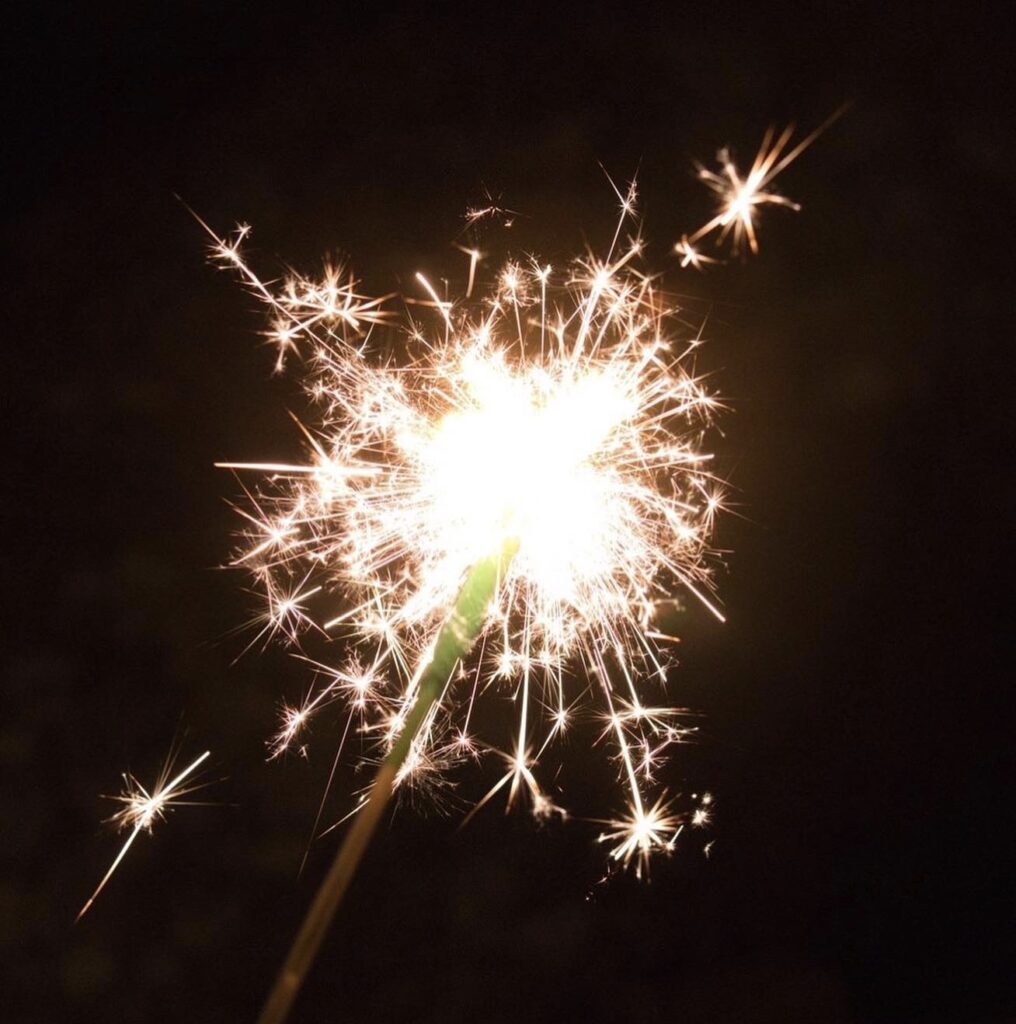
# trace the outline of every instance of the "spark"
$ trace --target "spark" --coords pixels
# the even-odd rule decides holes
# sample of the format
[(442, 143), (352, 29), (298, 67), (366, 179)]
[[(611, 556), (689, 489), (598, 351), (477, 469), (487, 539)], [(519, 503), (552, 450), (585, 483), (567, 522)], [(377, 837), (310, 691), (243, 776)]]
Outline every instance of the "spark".
[(275, 291), (252, 272), (242, 253), (242, 247), (250, 235), (251, 227), (245, 224), (238, 225), (231, 238), (221, 238), (191, 209), (192, 214), (213, 240), (209, 255), (213, 262), (238, 272), (243, 282), (268, 308), (270, 327), (264, 334), (277, 350), (275, 372), (284, 370), (287, 356), (298, 349), (300, 342), (310, 336), (316, 337), (319, 344), (349, 331), (362, 336), (372, 327), (386, 323), (390, 313), (381, 307), (390, 296), (372, 298), (359, 294), (357, 281), (340, 266), (326, 265), (322, 279), (314, 280), (298, 275), (289, 275)]
[(631, 804), (627, 817), (608, 822), (609, 830), (599, 837), (600, 842), (613, 842), (617, 844), (610, 850), (610, 858), (626, 867), (634, 862), (637, 877), (641, 878), (646, 869), (653, 854), (659, 852), (671, 853), (683, 828), (682, 818), (672, 812), (663, 796), (648, 810), (637, 804)]
[(730, 236), (732, 252), (736, 255), (746, 243), (752, 253), (758, 253), (757, 219), (759, 208), (768, 205), (800, 210), (799, 204), (769, 188), (774, 178), (807, 149), (846, 110), (845, 106), (835, 111), (823, 124), (791, 147), (795, 127), (791, 124), (778, 134), (771, 128), (767, 130), (750, 168), (745, 174), (739, 170), (727, 148), (721, 149), (717, 155), (718, 172), (697, 164), (698, 177), (718, 198), (718, 210), (715, 216), (689, 237), (685, 236), (675, 246), (676, 253), (682, 257), (681, 266), (700, 269), (702, 264), (716, 261), (703, 256), (693, 244), (715, 231), (719, 232), (717, 241), (722, 243)]
[(745, 240), (753, 253), (758, 251), (756, 224), (757, 208), (764, 205), (777, 205), (799, 211), (799, 205), (778, 193), (766, 190), (769, 183), (799, 152), (799, 146), (781, 160), (781, 155), (793, 134), (793, 126), (788, 126), (774, 142), (771, 128), (766, 134), (749, 172), (742, 175), (731, 158), (729, 151), (723, 148), (718, 155), (719, 173), (700, 165), (698, 169), (699, 178), (719, 197), (719, 213), (691, 236), (690, 242), (694, 242), (716, 229), (720, 230), (720, 241), (731, 235), (733, 253), (739, 252)]
[(123, 774), (124, 788), (121, 794), (110, 798), (122, 804), (122, 808), (107, 820), (121, 830), (131, 829), (128, 837), (97, 887), (78, 913), (76, 920), (80, 920), (96, 900), (124, 858), (137, 837), (142, 831), (151, 832), (155, 823), (164, 819), (168, 810), (177, 805), (196, 804), (181, 798), (203, 787), (208, 783), (186, 784), (198, 767), (211, 755), (207, 750), (180, 772), (169, 779), (174, 767), (174, 754), (170, 754), (150, 792), (130, 773)]
[(483, 255), (475, 248), (469, 248), (456, 244), (455, 247), (465, 254), (469, 256), (470, 262), (467, 284), (465, 294), (466, 299), (471, 298), (475, 281), (476, 268)]
[(511, 228), (514, 222), (514, 218), (518, 215), (517, 211), (506, 208), (499, 205), (500, 199), (494, 200), (489, 191), (485, 193), (486, 205), (469, 206), (466, 210), (464, 216), (466, 224), (466, 229), (474, 227), (484, 220), (500, 220), (503, 227)]
[(689, 239), (685, 234), (680, 241), (674, 245), (675, 253), (681, 257), (680, 267), (685, 268), (701, 269), (707, 264), (719, 264), (720, 260), (704, 255)]
[[(245, 510), (247, 527), (234, 563), (253, 571), (269, 602), (260, 633), (281, 633), (294, 643), (311, 628), (352, 645), (368, 667), (357, 684), (315, 662), (325, 684), (296, 705), (284, 705), (271, 756), (289, 748), (319, 709), (336, 702), (348, 707), (339, 752), (355, 718), (364, 763), (376, 763), (396, 741), (413, 706), (420, 672), (471, 568), (510, 543), (513, 555), (503, 571), (473, 651), (455, 665), (394, 778), (399, 790), (444, 785), (449, 769), (463, 760), (499, 759), (504, 767), (473, 812), (499, 795), (541, 817), (560, 812), (544, 764), (582, 722), (579, 702), (597, 701), (624, 794), (622, 815), (607, 820), (612, 860), (641, 872), (652, 853), (671, 850), (683, 827), (708, 823), (707, 802), (685, 811), (649, 791), (671, 752), (694, 733), (678, 710), (643, 692), (666, 682), (672, 638), (654, 623), (657, 611), (685, 592), (723, 621), (713, 590), (715, 525), (725, 500), (704, 442), (722, 404), (690, 362), (700, 341), (644, 262), (634, 182), (622, 190), (612, 183), (621, 211), (604, 258), (588, 253), (557, 270), (533, 255), (507, 260), (484, 276), (479, 250), (458, 246), (470, 259), (462, 295), (445, 279), (441, 293), (421, 271), (414, 278), (427, 297), (402, 300), (418, 312), (404, 318), (401, 340), (378, 341), (363, 325), (395, 334), (396, 321), (381, 301), (358, 295), (349, 274), (274, 289), (258, 277), (241, 250), (245, 232), (226, 242), (213, 234), (212, 257), (228, 264), (286, 325), (286, 354), (302, 359), (315, 419), (301, 427), (308, 450), (306, 462), (222, 462), (238, 472), (262, 474)], [(777, 200), (764, 187), (811, 139), (786, 152), (790, 135), (767, 141), (751, 172), (743, 179), (729, 161), (724, 170), (725, 212), (677, 246), (689, 267), (711, 262), (692, 243), (717, 227), (755, 243), (754, 207)], [(487, 694), (510, 700), (514, 720), (498, 734), (479, 733), (472, 707)], [(493, 206), (467, 212), (469, 222), (506, 212)], [(325, 316), (320, 296), (338, 290)]]

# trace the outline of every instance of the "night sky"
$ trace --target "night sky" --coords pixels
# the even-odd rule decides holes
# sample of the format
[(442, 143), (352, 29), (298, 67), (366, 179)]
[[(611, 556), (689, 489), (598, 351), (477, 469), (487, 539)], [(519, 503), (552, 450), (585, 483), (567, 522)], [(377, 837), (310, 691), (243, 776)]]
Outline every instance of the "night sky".
[[(1010, 309), (1013, 136), (1002, 8), (815, 5), (794, 11), (670, 4), (667, 14), (595, 3), (568, 13), (515, 4), (457, 15), (438, 6), (181, 4), (38, 5), (5, 14), (5, 379), (3, 709), (0, 719), (0, 1017), (6, 1021), (252, 1021), (335, 847), (335, 835), (314, 843), (303, 875), (297, 874), (334, 748), (326, 719), (313, 729), (310, 759), (264, 762), (280, 698), (299, 699), (309, 677), (283, 648), (240, 656), (255, 603), (244, 576), (220, 570), (232, 551), (237, 485), (216, 459), (296, 459), (302, 449), (289, 412), (305, 408), (295, 376), (274, 376), (255, 300), (205, 261), (207, 240), (175, 195), (220, 230), (252, 223), (251, 255), (267, 275), (347, 253), (369, 291), (399, 290), (417, 269), (461, 275), (466, 261), (450, 245), (486, 189), (520, 215), (486, 247), (561, 257), (609, 241), (617, 204), (599, 164), (622, 182), (638, 172), (650, 262), (708, 330), (698, 360), (733, 406), (713, 444), (738, 508), (720, 524), (726, 626), (690, 605), (669, 697), (700, 714), (698, 742), (681, 749), (662, 779), (674, 791), (715, 793), (715, 824), (654, 864), (650, 884), (623, 875), (600, 885), (606, 861), (588, 821), (539, 824), (491, 805), (460, 830), (462, 815), (498, 769), (462, 769), (450, 815), (401, 810), (381, 828), (292, 1017), (293, 1021), (435, 1021), (998, 1022), (1015, 1020), (1012, 699), (1002, 662), (1005, 523), (1012, 523), (1011, 323), (995, 326)], [(768, 124), (816, 125), (846, 100), (851, 110), (779, 179), (803, 212), (765, 211), (761, 255), (699, 275), (678, 269), (668, 247), (712, 210), (691, 166), (727, 143), (747, 163)], [(91, 913), (72, 921), (120, 845), (102, 822), (126, 768), (148, 782), (175, 736), (189, 755), (212, 749), (210, 808), (181, 809), (135, 847)], [(565, 803), (592, 816), (616, 810), (616, 780), (588, 728), (563, 750)], [(336, 818), (362, 777), (344, 775), (328, 807)]]

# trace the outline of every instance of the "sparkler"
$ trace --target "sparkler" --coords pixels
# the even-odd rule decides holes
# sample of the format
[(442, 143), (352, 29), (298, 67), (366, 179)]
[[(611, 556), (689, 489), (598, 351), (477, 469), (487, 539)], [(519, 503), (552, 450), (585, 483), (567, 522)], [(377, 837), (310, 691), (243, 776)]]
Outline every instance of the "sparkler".
[(165, 762), (151, 793), (130, 773), (123, 773), (124, 789), (119, 795), (110, 798), (122, 804), (122, 808), (107, 820), (121, 829), (131, 829), (130, 833), (111, 865), (92, 894), (78, 913), (76, 920), (80, 920), (93, 904), (112, 876), (141, 832), (151, 832), (155, 823), (164, 819), (168, 810), (175, 806), (195, 803), (182, 798), (206, 785), (201, 783), (188, 782), (202, 763), (211, 755), (206, 751), (170, 779), (175, 763), (173, 752)]
[[(220, 466), (267, 474), (245, 514), (251, 527), (236, 562), (252, 568), (268, 599), (261, 634), (278, 633), (293, 641), (303, 627), (343, 631), (359, 641), (368, 669), (351, 688), (347, 670), (327, 671), (324, 685), (299, 707), (286, 707), (272, 753), (283, 753), (322, 706), (354, 695), (358, 730), (389, 749), (406, 730), (406, 714), (419, 703), (419, 683), (435, 656), (435, 640), (474, 566), (509, 549), (489, 598), (490, 608), (464, 639), (485, 635), (470, 696), (430, 713), (414, 754), (419, 764), (396, 779), (408, 784), (473, 747), (468, 725), (477, 693), (492, 686), (509, 689), (520, 713), (506, 773), (494, 787), (546, 814), (556, 809), (532, 770), (536, 759), (571, 722), (569, 663), (579, 659), (604, 699), (603, 721), (614, 738), (629, 791), (632, 830), (641, 830), (645, 815), (638, 776), (650, 779), (667, 746), (687, 736), (674, 709), (645, 707), (635, 681), (647, 671), (663, 682), (667, 661), (657, 650), (656, 603), (680, 583), (722, 618), (710, 595), (709, 540), (724, 495), (699, 444), (718, 402), (686, 367), (698, 339), (680, 345), (667, 331), (676, 314), (650, 275), (634, 268), (643, 246), (637, 237), (598, 260), (588, 256), (570, 269), (556, 290), (549, 266), (508, 263), (486, 300), (466, 307), (441, 299), (425, 277), (419, 283), (440, 329), (435, 337), (410, 320), (411, 357), (405, 366), (372, 355), (368, 331), (389, 315), (332, 272), (327, 286), (291, 280), (277, 294), (255, 277), (233, 241), (216, 240), (216, 256), (235, 266), (274, 310), (272, 337), (281, 356), (301, 348), (310, 369), (309, 391), (323, 409), (318, 430), (304, 429), (311, 456), (305, 464), (226, 462)], [(639, 860), (666, 843), (645, 831)], [(549, 712), (547, 732), (537, 737), (535, 717), (541, 706)], [(443, 671), (442, 692), (450, 685), (457, 658)], [(627, 195), (617, 238), (633, 205)], [(308, 609), (312, 598), (324, 605), (317, 619)]]
[[(348, 816), (354, 822), (303, 924), (260, 1020), (283, 1021), (384, 808), (395, 789), (423, 789), (459, 760), (498, 752), (505, 771), (476, 807), (503, 793), (508, 805), (526, 801), (537, 817), (563, 813), (541, 780), (540, 761), (577, 718), (578, 700), (592, 692), (626, 790), (625, 811), (604, 823), (612, 861), (643, 873), (651, 854), (671, 851), (684, 827), (708, 821), (708, 793), (682, 812), (664, 795), (646, 795), (670, 748), (692, 733), (679, 709), (646, 703), (640, 680), (666, 681), (670, 637), (658, 625), (658, 610), (680, 588), (723, 620), (713, 597), (711, 537), (725, 495), (702, 442), (720, 403), (692, 368), (698, 336), (682, 339), (675, 307), (642, 264), (634, 184), (619, 196), (621, 215), (605, 258), (589, 254), (558, 270), (533, 258), (503, 264), (483, 298), (471, 298), (481, 257), (477, 249), (458, 246), (470, 258), (465, 298), (451, 299), (418, 273), (419, 295), (407, 297), (400, 338), (387, 299), (368, 298), (345, 268), (329, 268), (320, 282), (295, 275), (275, 285), (258, 278), (241, 249), (247, 227), (227, 240), (210, 231), (213, 259), (231, 268), (268, 307), (277, 370), (293, 355), (305, 362), (307, 392), (318, 409), (315, 426), (302, 426), (308, 459), (297, 463), (223, 462), (221, 466), (261, 476), (249, 493), (244, 542), (234, 561), (252, 571), (267, 600), (259, 636), (279, 635), (293, 643), (307, 628), (350, 639), (355, 661), (336, 669), (318, 664), (319, 686), (297, 707), (284, 706), (282, 726), (269, 745), (273, 757), (291, 747), (312, 717), (330, 704), (346, 706), (336, 764), (352, 730), (381, 755), (377, 776)], [(794, 204), (763, 189), (815, 136), (784, 153), (791, 134), (783, 132), (774, 143), (768, 135), (750, 173), (743, 179), (727, 158), (721, 175), (701, 174), (724, 201), (720, 214), (677, 245), (684, 267), (710, 262), (693, 245), (712, 231), (758, 250), (753, 210), (762, 203)], [(512, 740), (504, 750), (472, 733), (474, 703), (488, 689), (507, 694), (517, 710)], [(470, 223), (490, 211), (469, 211)]]
[[(310, 393), (321, 407), (319, 428), (305, 431), (310, 458), (302, 464), (222, 463), (238, 472), (260, 472), (266, 478), (251, 496), (246, 544), (235, 561), (252, 568), (268, 599), (261, 631), (293, 638), (302, 626), (344, 631), (359, 642), (367, 671), (326, 671), (324, 684), (299, 707), (286, 709), (271, 752), (282, 753), (323, 705), (347, 699), (346, 739), (351, 721), (387, 755), (290, 956), (263, 1020), (283, 1017), (393, 788), (425, 785), (430, 775), (480, 748), (469, 730), (474, 700), (486, 688), (508, 689), (518, 711), (514, 740), (502, 756), (506, 770), (481, 802), (505, 790), (509, 804), (526, 799), (539, 817), (559, 811), (538, 777), (538, 761), (574, 717), (570, 663), (585, 665), (578, 688), (596, 689), (628, 793), (626, 813), (608, 823), (613, 859), (641, 871), (652, 852), (672, 849), (684, 818), (663, 798), (648, 804), (643, 793), (670, 747), (689, 735), (677, 709), (646, 706), (635, 681), (647, 673), (664, 682), (668, 662), (659, 650), (655, 603), (680, 583), (722, 618), (710, 595), (710, 535), (724, 495), (699, 444), (718, 402), (687, 366), (698, 339), (679, 344), (671, 332), (675, 311), (650, 275), (635, 268), (643, 247), (638, 237), (617, 245), (633, 202), (626, 196), (614, 245), (605, 259), (583, 258), (559, 277), (539, 262), (506, 264), (485, 301), (465, 305), (443, 300), (425, 277), (419, 282), (436, 334), (410, 319), (411, 356), (403, 366), (373, 353), (371, 332), (388, 314), (333, 271), (327, 287), (295, 279), (274, 292), (256, 277), (232, 240), (215, 239), (215, 256), (234, 266), (271, 308), (279, 364), (293, 350), (306, 356)], [(307, 604), (314, 597), (324, 608), (315, 620)], [(482, 651), (472, 664), (466, 661), (479, 637)]]

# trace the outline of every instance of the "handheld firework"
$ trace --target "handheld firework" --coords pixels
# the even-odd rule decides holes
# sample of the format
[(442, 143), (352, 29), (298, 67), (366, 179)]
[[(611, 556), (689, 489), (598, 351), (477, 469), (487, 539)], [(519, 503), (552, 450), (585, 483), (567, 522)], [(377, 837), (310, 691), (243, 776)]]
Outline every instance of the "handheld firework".
[[(353, 653), (339, 665), (314, 662), (318, 686), (298, 705), (284, 705), (280, 730), (270, 741), (272, 757), (299, 745), (307, 723), (328, 706), (343, 707), (336, 765), (351, 734), (361, 736), (379, 767), (347, 816), (353, 822), (287, 959), (260, 1020), (283, 1021), (391, 794), (439, 787), (455, 762), (492, 753), (505, 767), (478, 807), (502, 793), (509, 804), (525, 802), (538, 817), (563, 813), (541, 775), (540, 764), (591, 697), (626, 790), (623, 811), (601, 821), (611, 860), (642, 873), (653, 853), (672, 850), (683, 828), (709, 819), (709, 794), (682, 808), (653, 788), (666, 754), (688, 734), (680, 710), (646, 697), (647, 681), (666, 682), (669, 637), (659, 626), (659, 610), (681, 590), (723, 619), (712, 594), (713, 532), (725, 493), (702, 443), (720, 403), (693, 369), (699, 335), (690, 335), (657, 278), (644, 269), (634, 184), (617, 194), (622, 211), (605, 256), (586, 255), (557, 270), (532, 257), (505, 262), (477, 297), (482, 254), (469, 248), (468, 280), (461, 298), (451, 298), (420, 273), (397, 318), (391, 297), (369, 298), (345, 267), (328, 267), (320, 280), (296, 276), (268, 283), (254, 272), (244, 250), (247, 226), (226, 239), (210, 231), (214, 260), (233, 269), (268, 308), (277, 371), (294, 358), (303, 364), (315, 418), (302, 426), (308, 457), (297, 463), (223, 462), (242, 477), (258, 474), (246, 493), (244, 542), (234, 561), (252, 571), (267, 600), (256, 640), (278, 634), (294, 643), (306, 629), (346, 638)], [(817, 134), (788, 150), (790, 131), (767, 137), (750, 172), (742, 176), (723, 152), (720, 172), (699, 172), (721, 203), (716, 217), (674, 246), (683, 267), (717, 262), (697, 247), (709, 234), (757, 250), (756, 215), (761, 205), (795, 205), (765, 188)], [(508, 697), (515, 711), (511, 742), (504, 746), (474, 733), (473, 706), (488, 691)], [(493, 207), (467, 213), (469, 223), (506, 212)]]

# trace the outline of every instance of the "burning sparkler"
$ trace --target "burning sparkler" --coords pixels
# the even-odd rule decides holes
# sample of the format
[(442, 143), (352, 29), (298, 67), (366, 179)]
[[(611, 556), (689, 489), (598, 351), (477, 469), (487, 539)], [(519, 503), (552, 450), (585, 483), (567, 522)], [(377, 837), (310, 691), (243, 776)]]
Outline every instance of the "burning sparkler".
[[(415, 319), (410, 324), (411, 359), (403, 366), (373, 355), (367, 334), (388, 316), (378, 303), (357, 295), (355, 281), (330, 273), (328, 286), (290, 280), (275, 294), (254, 275), (233, 241), (216, 240), (216, 255), (236, 267), (273, 309), (278, 356), (301, 350), (310, 368), (309, 390), (321, 407), (321, 426), (305, 431), (311, 455), (305, 464), (221, 463), (235, 470), (267, 474), (245, 515), (252, 526), (236, 562), (252, 568), (268, 600), (262, 631), (294, 638), (303, 625), (344, 632), (359, 641), (370, 669), (351, 690), (347, 671), (335, 670), (303, 705), (285, 708), (272, 753), (282, 753), (322, 705), (356, 694), (349, 714), (386, 749), (402, 734), (439, 631), (475, 566), (502, 557), (482, 614), (463, 638), (463, 656), (482, 632), (484, 649), (468, 699), (442, 701), (429, 711), (412, 753), (450, 761), (471, 742), (468, 725), (477, 693), (495, 684), (510, 690), (520, 713), (506, 773), (494, 787), (546, 814), (554, 805), (537, 780), (535, 761), (573, 717), (569, 665), (579, 660), (595, 683), (628, 787), (632, 829), (640, 832), (639, 861), (667, 842), (640, 826), (646, 816), (639, 777), (649, 778), (665, 747), (686, 735), (674, 709), (646, 708), (636, 681), (648, 673), (663, 682), (667, 663), (656, 647), (655, 601), (681, 584), (720, 617), (710, 595), (709, 540), (724, 494), (699, 443), (718, 402), (685, 366), (695, 340), (682, 345), (667, 331), (674, 312), (652, 278), (634, 267), (643, 247), (637, 238), (602, 259), (582, 259), (555, 283), (549, 266), (508, 263), (485, 301), (468, 306), (447, 301), (422, 277), (423, 304), (434, 309), (440, 331), (431, 337)], [(456, 658), (440, 680), (442, 694), (453, 682)], [(320, 618), (310, 612), (311, 599), (324, 599)], [(541, 707), (550, 713), (544, 731), (535, 718)], [(397, 781), (412, 784), (416, 772), (407, 769)], [(633, 209), (628, 194), (621, 222)]]
[(121, 830), (132, 830), (97, 887), (78, 913), (76, 920), (80, 920), (93, 904), (112, 876), (141, 832), (151, 832), (155, 823), (164, 819), (168, 810), (177, 805), (192, 805), (196, 803), (182, 798), (204, 787), (205, 783), (195, 783), (192, 777), (201, 764), (211, 755), (207, 750), (180, 772), (170, 778), (175, 765), (174, 752), (170, 753), (150, 793), (131, 773), (123, 773), (124, 789), (119, 795), (110, 798), (122, 804), (122, 808), (107, 820)]
[[(330, 268), (320, 282), (294, 275), (275, 287), (259, 278), (242, 252), (245, 226), (229, 239), (213, 234), (213, 258), (234, 270), (269, 309), (278, 369), (293, 355), (307, 366), (307, 392), (317, 407), (315, 426), (304, 426), (308, 459), (294, 464), (224, 462), (237, 474), (260, 474), (245, 515), (249, 525), (235, 563), (251, 569), (267, 600), (261, 631), (294, 640), (308, 626), (353, 641), (356, 660), (338, 669), (317, 665), (324, 682), (298, 706), (284, 708), (282, 726), (269, 745), (273, 757), (287, 750), (316, 713), (337, 703), (346, 707), (336, 763), (352, 729), (381, 753), (380, 771), (352, 811), (354, 823), (309, 913), (261, 1019), (283, 1020), (391, 792), (424, 785), (438, 772), (483, 750), (499, 752), (506, 769), (478, 806), (501, 793), (543, 817), (559, 810), (541, 775), (540, 762), (577, 717), (577, 699), (592, 692), (626, 789), (625, 810), (603, 832), (614, 861), (642, 872), (652, 853), (671, 851), (684, 824), (705, 825), (710, 797), (704, 796), (685, 812), (647, 792), (667, 752), (691, 733), (679, 710), (646, 701), (642, 679), (665, 683), (669, 661), (657, 611), (682, 589), (723, 620), (711, 592), (712, 532), (725, 495), (702, 443), (719, 403), (691, 366), (698, 337), (681, 339), (675, 307), (643, 268), (634, 184), (617, 194), (622, 209), (609, 251), (556, 270), (532, 258), (504, 263), (482, 299), (472, 298), (480, 257), (478, 249), (459, 247), (470, 259), (464, 299), (451, 299), (418, 273), (419, 296), (408, 296), (402, 338), (383, 346), (377, 336), (397, 323), (385, 300), (368, 298), (346, 269)], [(713, 231), (758, 249), (753, 210), (762, 203), (794, 205), (764, 188), (814, 137), (785, 152), (790, 133), (767, 139), (750, 173), (743, 179), (727, 158), (721, 175), (701, 175), (724, 201), (720, 214), (677, 246), (686, 267), (707, 262), (693, 244)], [(505, 749), (473, 734), (473, 704), (487, 690), (506, 692), (516, 710), (513, 737)]]
[[(344, 743), (353, 721), (386, 755), (368, 798), (359, 804), (352, 832), (310, 915), (264, 1020), (281, 1019), (392, 789), (423, 784), (436, 765), (448, 765), (481, 747), (470, 731), (474, 701), (486, 689), (508, 690), (517, 710), (514, 740), (503, 753), (505, 771), (481, 802), (504, 790), (509, 804), (524, 799), (540, 817), (558, 810), (539, 777), (539, 759), (573, 721), (575, 689), (595, 689), (628, 792), (626, 814), (609, 825), (615, 861), (642, 869), (652, 852), (672, 850), (684, 818), (663, 798), (648, 803), (644, 792), (669, 747), (689, 734), (676, 709), (647, 706), (637, 681), (648, 674), (664, 682), (668, 664), (658, 645), (666, 639), (655, 624), (656, 602), (681, 585), (722, 618), (710, 594), (710, 537), (724, 495), (700, 441), (719, 403), (687, 365), (697, 339), (681, 343), (670, 328), (675, 311), (650, 275), (636, 268), (643, 247), (638, 238), (617, 244), (634, 202), (629, 193), (607, 258), (586, 257), (559, 275), (538, 262), (506, 264), (485, 300), (468, 304), (448, 301), (422, 276), (420, 304), (438, 324), (434, 333), (415, 317), (408, 322), (410, 357), (403, 365), (374, 354), (371, 331), (389, 319), (379, 303), (359, 295), (355, 281), (332, 272), (326, 285), (292, 279), (275, 293), (253, 273), (234, 240), (215, 239), (215, 253), (271, 305), (279, 365), (291, 351), (303, 355), (310, 370), (308, 390), (320, 408), (319, 426), (305, 431), (310, 457), (301, 464), (223, 463), (234, 470), (264, 475), (246, 514), (251, 527), (236, 561), (253, 569), (268, 601), (263, 630), (293, 637), (304, 624), (344, 633), (358, 642), (367, 671), (332, 670), (316, 693), (285, 713), (271, 753), (284, 752), (323, 705), (347, 701)], [(576, 684), (571, 665), (584, 665)]]

